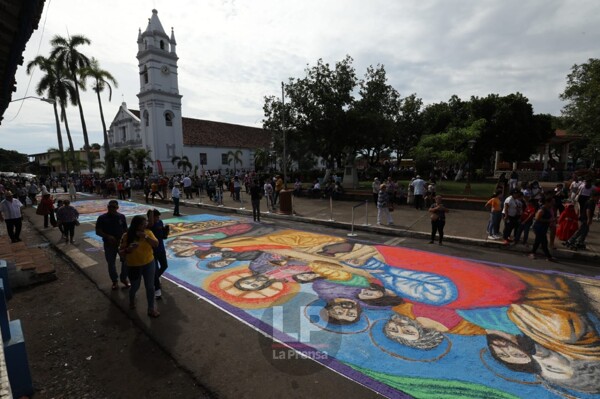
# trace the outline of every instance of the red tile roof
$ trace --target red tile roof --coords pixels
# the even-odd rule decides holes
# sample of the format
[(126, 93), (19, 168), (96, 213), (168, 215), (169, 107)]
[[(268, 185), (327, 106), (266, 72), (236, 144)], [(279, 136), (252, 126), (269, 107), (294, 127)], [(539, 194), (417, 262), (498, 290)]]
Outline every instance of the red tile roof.
[[(256, 149), (257, 148), (270, 148), (272, 139), (271, 132), (264, 129), (227, 123), (211, 121), (182, 117), (183, 141), (184, 146), (223, 147)], [(128, 110), (139, 118), (141, 113), (137, 110), (132, 110)]]
[(255, 149), (258, 148), (269, 148), (271, 143), (271, 132), (260, 128), (251, 127), (226, 123), (194, 119), (184, 117), (182, 121), (183, 127), (183, 142), (184, 146), (201, 146), (224, 147), (247, 148)]

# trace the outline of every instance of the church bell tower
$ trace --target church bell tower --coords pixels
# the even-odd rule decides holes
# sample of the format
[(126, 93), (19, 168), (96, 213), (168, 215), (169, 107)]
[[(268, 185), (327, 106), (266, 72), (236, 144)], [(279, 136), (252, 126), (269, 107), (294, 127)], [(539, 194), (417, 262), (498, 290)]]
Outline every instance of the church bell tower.
[(142, 141), (144, 148), (151, 151), (150, 156), (154, 162), (153, 167), (154, 173), (177, 173), (176, 168), (170, 160), (175, 156), (183, 156), (183, 136), (182, 129), (181, 96), (178, 89), (178, 82), (176, 44), (174, 33), (172, 27), (170, 37), (166, 34), (157, 15), (157, 9), (152, 9), (152, 15), (144, 32), (140, 29), (138, 35), (138, 51), (137, 55), (140, 81), (140, 91), (138, 95), (142, 136)]

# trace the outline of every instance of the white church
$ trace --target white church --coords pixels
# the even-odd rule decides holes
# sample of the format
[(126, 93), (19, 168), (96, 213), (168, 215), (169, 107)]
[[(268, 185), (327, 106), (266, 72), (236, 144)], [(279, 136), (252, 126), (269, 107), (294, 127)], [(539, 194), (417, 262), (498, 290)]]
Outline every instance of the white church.
[(171, 162), (174, 156), (187, 156), (193, 167), (197, 165), (199, 170), (233, 169), (234, 165), (228, 163), (228, 153), (241, 151), (242, 164), (237, 164), (236, 169), (254, 169), (254, 154), (257, 148), (269, 150), (271, 146), (271, 133), (265, 129), (211, 121), (182, 117), (182, 97), (179, 93), (178, 84), (176, 41), (172, 28), (170, 37), (166, 34), (154, 8), (145, 32), (139, 30), (137, 59), (139, 64), (140, 91), (137, 95), (139, 102), (139, 110), (129, 109), (123, 101), (109, 128), (108, 137), (110, 148), (117, 150), (124, 148), (136, 149), (143, 148), (151, 151), (150, 156), (153, 161), (153, 172), (160, 174), (173, 174), (182, 172)]

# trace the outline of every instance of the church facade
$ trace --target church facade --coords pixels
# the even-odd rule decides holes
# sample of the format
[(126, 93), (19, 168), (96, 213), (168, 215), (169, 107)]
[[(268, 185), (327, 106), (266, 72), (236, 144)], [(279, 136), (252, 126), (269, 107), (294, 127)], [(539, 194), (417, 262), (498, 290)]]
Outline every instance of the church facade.
[(138, 31), (138, 62), (140, 90), (137, 96), (139, 100), (139, 110), (129, 109), (126, 103), (122, 103), (109, 128), (108, 136), (111, 149), (119, 150), (123, 148), (143, 148), (150, 151), (154, 173), (163, 174), (172, 174), (181, 172), (172, 162), (173, 157), (187, 156), (192, 165), (202, 170), (234, 169), (229, 153), (237, 153), (242, 163), (237, 162), (236, 168), (254, 169), (254, 154), (256, 149), (270, 150), (271, 144), (271, 133), (260, 128), (182, 117), (181, 97), (178, 86), (178, 57), (176, 51), (176, 43), (173, 28), (170, 35), (166, 34), (158, 17), (156, 10), (152, 10), (152, 15), (144, 32)]

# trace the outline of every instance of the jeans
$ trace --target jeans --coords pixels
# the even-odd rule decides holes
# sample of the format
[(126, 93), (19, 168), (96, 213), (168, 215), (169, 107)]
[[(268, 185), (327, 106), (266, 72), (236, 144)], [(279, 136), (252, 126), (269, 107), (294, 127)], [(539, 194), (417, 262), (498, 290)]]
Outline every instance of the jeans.
[(20, 234), (22, 227), (22, 218), (15, 218), (11, 219), (5, 219), (6, 224), (7, 228), (7, 232), (10, 238), (12, 243), (19, 241), (20, 241)]
[(260, 199), (252, 199), (251, 202), (252, 206), (253, 218), (254, 221), (260, 221)]
[(531, 253), (533, 254), (537, 253), (536, 252), (540, 245), (541, 246), (544, 253), (547, 258), (552, 258), (552, 256), (549, 251), (548, 246), (547, 229), (545, 229), (538, 231), (534, 230), (536, 235), (534, 243), (532, 249)]
[(444, 220), (437, 220), (433, 221), (432, 219), (431, 224), (431, 242), (435, 241), (436, 232), (439, 232), (439, 243), (442, 243), (444, 234), (444, 230), (445, 222)]
[(589, 226), (587, 222), (580, 222), (580, 226), (579, 228), (572, 237), (568, 240), (568, 244), (572, 245), (575, 244), (584, 244), (586, 239), (589, 232)]
[(66, 238), (71, 240), (72, 242), (74, 238), (75, 227), (75, 223), (74, 221), (72, 222), (64, 222), (62, 223), (63, 229), (63, 233), (66, 237)]
[(488, 235), (496, 236), (499, 235), (500, 221), (501, 223), (502, 216), (502, 212), (500, 211), (492, 211), (490, 214), (490, 218), (489, 220), (487, 229)]
[(525, 223), (521, 223), (517, 229), (516, 233), (515, 234), (515, 242), (519, 242), (522, 234), (523, 234), (523, 243), (526, 244), (528, 240), (528, 237), (530, 229), (533, 223), (533, 219)]
[(50, 212), (44, 215), (44, 226), (45, 228), (49, 227), (48, 224), (49, 219), (51, 224), (53, 226), (57, 225), (56, 224), (56, 221), (54, 211), (50, 211)]
[(113, 283), (117, 282), (120, 278), (121, 282), (126, 281), (127, 275), (127, 267), (122, 259), (121, 262), (121, 273), (117, 275), (116, 262), (116, 258), (118, 254), (118, 245), (110, 245), (105, 242), (104, 245), (105, 258), (107, 262), (109, 275)]
[(154, 278), (154, 284), (155, 290), (161, 289), (160, 277), (168, 267), (166, 252), (161, 253), (154, 253), (156, 268)]
[(140, 287), (142, 278), (143, 278), (146, 292), (147, 306), (148, 304), (148, 312), (154, 309), (155, 294), (154, 281), (155, 269), (156, 267), (154, 259), (151, 262), (142, 266), (128, 267), (128, 274), (131, 285), (129, 292), (130, 305), (135, 302), (135, 296)]
[(517, 215), (515, 216), (508, 216), (506, 217), (504, 226), (503, 237), (506, 241), (514, 231), (515, 233), (520, 223), (520, 217), (521, 216)]
[(174, 197), (172, 198), (174, 205), (174, 210), (173, 214), (177, 216), (180, 212), (179, 211), (179, 198)]
[(416, 195), (416, 194), (414, 195), (415, 207), (416, 209), (423, 210), (424, 208), (424, 196), (422, 195)]

